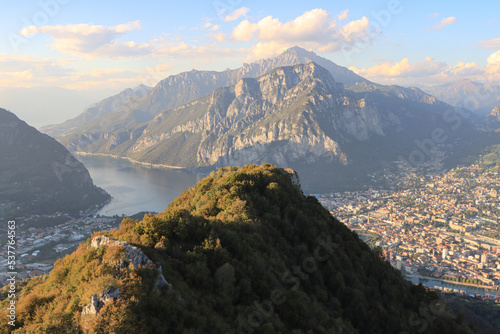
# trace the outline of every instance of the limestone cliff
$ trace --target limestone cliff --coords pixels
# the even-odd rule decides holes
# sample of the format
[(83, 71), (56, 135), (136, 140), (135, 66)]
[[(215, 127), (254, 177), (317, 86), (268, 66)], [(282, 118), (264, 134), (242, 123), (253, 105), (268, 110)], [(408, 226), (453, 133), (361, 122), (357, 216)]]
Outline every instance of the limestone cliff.
[[(154, 159), (151, 154), (181, 135), (187, 138), (197, 138), (196, 151), (185, 151), (185, 156), (195, 155), (195, 159), (191, 162), (191, 166), (225, 165), (267, 161), (283, 165), (299, 160), (313, 163), (319, 158), (337, 161), (342, 153), (341, 142), (364, 141), (375, 135), (384, 136), (388, 130), (400, 127), (401, 123), (396, 113), (372, 106), (363, 99), (357, 99), (349, 95), (341, 86), (337, 84), (329, 72), (314, 63), (310, 64), (279, 68), (255, 79), (247, 78), (239, 80), (234, 86), (217, 89), (207, 98), (190, 105), (161, 113), (145, 128), (141, 136), (132, 144), (126, 154), (142, 160), (148, 155)], [(172, 127), (172, 114), (176, 112), (195, 117)], [(183, 164), (182, 161), (175, 162), (166, 154), (158, 154), (154, 163)], [(197, 117), (198, 104), (202, 105), (204, 113)]]

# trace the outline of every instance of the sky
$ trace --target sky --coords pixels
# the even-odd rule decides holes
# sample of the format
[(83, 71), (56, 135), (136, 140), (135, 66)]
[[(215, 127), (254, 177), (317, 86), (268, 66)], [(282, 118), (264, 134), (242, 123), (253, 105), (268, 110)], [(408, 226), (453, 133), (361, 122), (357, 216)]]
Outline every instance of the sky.
[(35, 125), (61, 122), (77, 115), (86, 105), (140, 84), (152, 86), (165, 77), (193, 69), (204, 70), (221, 70), (240, 67), (242, 63), (272, 57), (295, 45), (301, 46), (352, 70), (370, 80), (380, 83), (419, 87), (444, 84), (464, 79), (481, 82), (500, 81), (500, 1), (479, 1), (475, 2), (411, 0), (319, 1), (266, 1), (258, 0), (126, 1), (62, 0), (14, 1), (0, 0), (2, 8), (2, 22), (0, 29), (0, 106), (21, 114)]

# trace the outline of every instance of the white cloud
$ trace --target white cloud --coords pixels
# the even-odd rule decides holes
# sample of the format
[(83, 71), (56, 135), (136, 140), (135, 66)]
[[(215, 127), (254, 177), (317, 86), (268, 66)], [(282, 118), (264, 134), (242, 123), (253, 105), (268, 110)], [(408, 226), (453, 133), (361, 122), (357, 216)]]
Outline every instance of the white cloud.
[(11, 55), (0, 53), (0, 73), (2, 73), (0, 80), (0, 86), (5, 87), (31, 87), (40, 85), (44, 85), (48, 83), (52, 84), (62, 78), (69, 78), (74, 74), (74, 70), (66, 67), (68, 60), (59, 60), (46, 58), (40, 59), (33, 56), (21, 55)]
[(288, 22), (282, 24), (278, 19), (271, 16), (266, 17), (258, 22), (257, 24), (259, 28), (259, 39), (267, 41), (299, 41), (322, 40), (329, 37), (333, 23), (330, 22), (331, 16), (325, 11), (321, 9), (313, 9), (313, 10), (306, 12), (292, 21)]
[(161, 64), (151, 69), (139, 68), (135, 70), (128, 70), (117, 67), (108, 69), (96, 69), (90, 70), (73, 67), (73, 60), (67, 59), (36, 58), (35, 56), (19, 55), (11, 55), (0, 53), (0, 87), (21, 87), (25, 88), (34, 87), (61, 87), (69, 89), (87, 90), (90, 89), (122, 89), (135, 86), (141, 83), (146, 83), (146, 80), (151, 77), (153, 72), (157, 81), (165, 77), (165, 73), (173, 67), (167, 64)]
[(405, 58), (398, 62), (391, 60), (383, 60), (378, 64), (368, 68), (357, 68), (351, 65), (350, 69), (362, 76), (377, 83), (386, 84), (395, 84), (411, 86), (415, 86), (442, 84), (456, 81), (464, 79), (468, 79), (479, 82), (496, 81), (500, 81), (500, 50), (489, 56), (487, 60), (488, 64), (482, 68), (474, 62), (459, 62), (455, 65), (450, 65), (444, 62), (437, 61), (430, 57), (426, 57), (424, 61), (410, 62), (409, 58)]
[(165, 72), (170, 70), (174, 68), (174, 66), (170, 64), (161, 64), (151, 68), (149, 69), (155, 72)]
[[(206, 22), (203, 26), (203, 28), (213, 30), (211, 31), (215, 31), (219, 29), (220, 29), (220, 25), (214, 25), (210, 22)], [(195, 28), (193, 28), (193, 30), (197, 30), (201, 28), (197, 27)]]
[(487, 58), (487, 64), (485, 68), (485, 70), (489, 76), (489, 80), (500, 80), (500, 50), (498, 50), (493, 53)]
[(237, 27), (235, 27), (232, 34), (235, 39), (241, 41), (248, 41), (252, 39), (255, 32), (258, 28), (258, 25), (251, 22), (247, 20), (243, 20)]
[(72, 77), (68, 80), (59, 83), (59, 85), (65, 88), (70, 89), (84, 90), (104, 88), (123, 89), (127, 87), (132, 87), (144, 82), (144, 76), (143, 72), (126, 70), (118, 68), (111, 69), (104, 69), (87, 71), (83, 71)]
[(253, 55), (258, 58), (266, 58), (282, 52), (286, 50), (289, 46), (288, 44), (281, 44), (277, 42), (271, 41), (269, 42), (258, 42), (254, 47), (253, 45), (252, 51)]
[(338, 20), (342, 20), (346, 19), (348, 15), (349, 9), (347, 9), (343, 11), (337, 16)]
[(496, 64), (500, 63), (500, 50), (497, 51), (490, 55), (487, 59), (488, 64)]
[(349, 23), (342, 27), (341, 32), (344, 37), (346, 41), (350, 43), (355, 41), (364, 36), (368, 30), (369, 24), (369, 19), (366, 17), (362, 17), (362, 19), (354, 21), (349, 22)]
[(226, 37), (224, 33), (220, 32), (219, 33), (213, 34), (209, 34), (209, 38), (210, 37), (220, 42), (222, 42), (226, 40)]
[(475, 76), (484, 74), (484, 69), (480, 68), (476, 63), (472, 62), (468, 63), (462, 62), (458, 62), (456, 65), (448, 67), (447, 69), (442, 72), (442, 75), (446, 77), (452, 77), (461, 78)]
[(479, 42), (481, 48), (490, 49), (500, 49), (500, 38), (495, 38), (493, 39), (482, 41)]
[(101, 25), (75, 24), (35, 27), (37, 26), (30, 26), (23, 28), (19, 33), (24, 36), (44, 33), (50, 35), (53, 40), (52, 48), (63, 54), (81, 56), (89, 58), (100, 57), (114, 58), (123, 57), (140, 56), (152, 52), (152, 46), (149, 44), (140, 44), (132, 41), (126, 42), (119, 42), (118, 37), (128, 32), (140, 29), (140, 21), (134, 21), (126, 24), (122, 24), (111, 27), (105, 27)]
[(434, 58), (426, 57), (424, 61), (413, 64), (410, 63), (409, 58), (405, 58), (395, 64), (393, 60), (386, 60), (379, 64), (367, 69), (360, 69), (353, 67), (349, 68), (358, 74), (367, 78), (398, 77), (402, 76), (409, 77), (420, 77), (433, 75), (438, 73), (447, 66), (446, 64), (441, 62), (434, 62)]
[(445, 28), (447, 26), (452, 24), (456, 22), (456, 17), (446, 17), (448, 18), (443, 18), (439, 24), (436, 24), (425, 29), (424, 31), (434, 30), (435, 31), (441, 30)]
[(172, 42), (168, 41), (163, 41), (162, 45), (156, 50), (155, 57), (162, 59), (166, 57), (170, 58), (193, 59), (199, 60), (200, 59), (204, 59), (204, 61), (217, 60), (223, 57), (241, 57), (248, 54), (249, 49), (223, 48), (217, 43), (213, 43), (206, 45), (197, 45), (191, 44), (191, 45), (181, 41), (176, 41)]
[(225, 15), (224, 21), (227, 22), (234, 21), (240, 18), (241, 17), (246, 16), (250, 9), (246, 7), (242, 7), (240, 8), (235, 10), (226, 16)]
[[(232, 36), (235, 41), (251, 41), (254, 37), (257, 41), (253, 48), (253, 56), (257, 57), (268, 56), (279, 53), (285, 48), (296, 45), (317, 50), (321, 52), (330, 52), (342, 50), (349, 50), (361, 41), (366, 45), (374, 38), (375, 32), (369, 27), (370, 23), (369, 19), (366, 17), (349, 22), (342, 26), (339, 26), (329, 13), (322, 9), (313, 9), (302, 14), (291, 21), (282, 23), (279, 19), (271, 16), (267, 16), (255, 23), (245, 20), (239, 23), (233, 30)], [(346, 13), (340, 14), (344, 17)]]

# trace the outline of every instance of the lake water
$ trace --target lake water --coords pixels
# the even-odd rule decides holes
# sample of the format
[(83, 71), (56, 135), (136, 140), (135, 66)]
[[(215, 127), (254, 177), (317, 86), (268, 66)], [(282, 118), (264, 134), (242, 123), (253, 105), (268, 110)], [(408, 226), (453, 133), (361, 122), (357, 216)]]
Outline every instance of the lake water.
[(96, 185), (104, 189), (113, 197), (111, 203), (102, 208), (98, 213), (102, 215), (132, 215), (141, 211), (163, 212), (169, 204), (185, 190), (196, 184), (204, 177), (176, 169), (150, 168), (133, 163), (126, 160), (103, 156), (89, 156), (75, 155), (86, 167)]

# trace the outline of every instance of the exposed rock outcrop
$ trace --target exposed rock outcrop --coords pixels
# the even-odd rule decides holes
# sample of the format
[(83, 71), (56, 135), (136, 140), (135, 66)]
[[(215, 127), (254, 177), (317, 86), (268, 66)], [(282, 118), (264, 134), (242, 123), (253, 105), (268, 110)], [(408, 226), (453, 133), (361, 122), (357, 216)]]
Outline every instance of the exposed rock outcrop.
[(147, 266), (155, 268), (158, 273), (155, 282), (155, 286), (157, 289), (161, 289), (165, 287), (172, 288), (172, 286), (165, 278), (162, 272), (162, 266), (157, 267), (152, 260), (137, 247), (130, 244), (129, 243), (111, 238), (105, 235), (101, 235), (94, 237), (91, 241), (91, 247), (97, 248), (101, 246), (114, 247), (124, 247), (124, 257), (120, 261), (120, 269), (135, 268), (145, 267)]
[(500, 121), (500, 105), (497, 105), (497, 106), (493, 108), (491, 112), (488, 116), (492, 119), (498, 121)]
[(94, 237), (91, 241), (91, 247), (97, 248), (101, 246), (109, 246), (111, 247), (116, 246), (120, 246), (125, 248), (125, 256), (121, 264), (122, 268), (128, 267), (131, 263), (135, 269), (136, 268), (144, 266), (150, 264), (156, 267), (152, 261), (138, 248), (126, 242), (125, 242), (111, 238), (105, 235), (101, 235)]
[[(102, 246), (111, 247), (122, 247), (124, 250), (124, 254), (123, 258), (120, 262), (120, 269), (128, 270), (132, 265), (132, 268), (149, 267), (154, 268), (157, 272), (157, 276), (154, 284), (155, 288), (160, 289), (165, 287), (172, 288), (171, 284), (167, 282), (162, 272), (162, 266), (156, 266), (153, 261), (148, 258), (139, 248), (130, 244), (129, 243), (111, 238), (105, 235), (100, 235), (92, 238), (90, 247), (97, 248)], [(95, 293), (91, 298), (91, 302), (83, 308), (82, 315), (97, 314), (105, 304), (121, 298), (119, 289), (111, 286), (101, 292), (99, 296)]]
[(82, 311), (82, 316), (92, 314), (90, 315), (94, 315), (98, 313), (104, 304), (98, 297), (97, 294), (94, 294), (91, 298), (91, 302), (90, 304), (85, 306)]
[(91, 302), (83, 308), (82, 312), (82, 316), (90, 314), (94, 315), (98, 313), (102, 308), (105, 304), (113, 302), (121, 297), (120, 294), (119, 289), (111, 286), (109, 288), (101, 292), (100, 299), (95, 293), (91, 298)]
[(286, 173), (288, 177), (292, 184), (297, 185), (300, 189), (301, 187), (300, 179), (298, 174), (295, 170), (288, 168), (283, 168), (282, 170)]
[(108, 289), (104, 290), (101, 294), (101, 298), (104, 303), (105, 303), (111, 300), (115, 300), (120, 298), (120, 292), (118, 288), (113, 288), (115, 287), (111, 286)]

